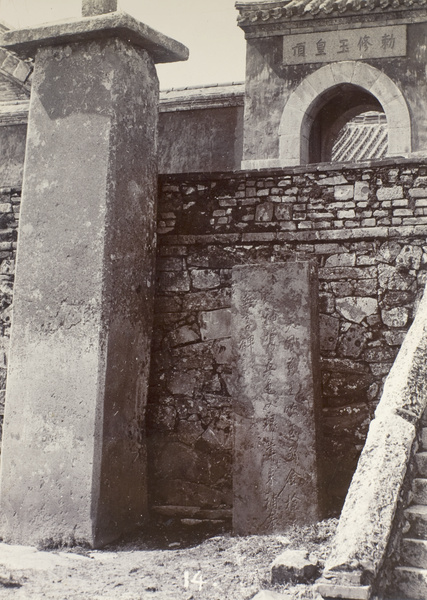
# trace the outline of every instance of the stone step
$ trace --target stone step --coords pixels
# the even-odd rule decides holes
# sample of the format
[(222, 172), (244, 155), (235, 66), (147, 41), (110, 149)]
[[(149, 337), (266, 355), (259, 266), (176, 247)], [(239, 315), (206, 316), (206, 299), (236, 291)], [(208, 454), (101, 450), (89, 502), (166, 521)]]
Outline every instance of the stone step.
[(394, 572), (394, 583), (393, 596), (402, 600), (427, 600), (427, 570), (413, 567), (397, 567)]
[(409, 538), (405, 538), (402, 540), (400, 557), (402, 566), (404, 565), (418, 568), (427, 569), (427, 540), (422, 540)]
[(427, 427), (423, 427), (421, 430), (420, 435), (420, 449), (424, 451), (427, 451)]
[(415, 461), (417, 472), (420, 477), (427, 477), (427, 452), (417, 452), (415, 455)]
[(423, 478), (415, 478), (412, 483), (413, 501), (414, 504), (427, 505), (427, 479)]
[(404, 512), (405, 516), (409, 522), (410, 526), (410, 530), (407, 532), (407, 536), (412, 538), (423, 539), (427, 539), (427, 506), (423, 505), (414, 505), (407, 508)]

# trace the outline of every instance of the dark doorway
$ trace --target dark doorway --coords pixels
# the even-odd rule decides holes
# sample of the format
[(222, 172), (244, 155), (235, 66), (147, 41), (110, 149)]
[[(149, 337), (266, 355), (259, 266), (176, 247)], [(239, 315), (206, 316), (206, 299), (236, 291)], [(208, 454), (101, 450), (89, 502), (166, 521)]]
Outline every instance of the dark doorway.
[(372, 94), (352, 84), (342, 84), (328, 90), (320, 96), (310, 112), (313, 121), (310, 132), (309, 145), (309, 163), (339, 161), (357, 161), (385, 156), (387, 149), (387, 123), (382, 106)]

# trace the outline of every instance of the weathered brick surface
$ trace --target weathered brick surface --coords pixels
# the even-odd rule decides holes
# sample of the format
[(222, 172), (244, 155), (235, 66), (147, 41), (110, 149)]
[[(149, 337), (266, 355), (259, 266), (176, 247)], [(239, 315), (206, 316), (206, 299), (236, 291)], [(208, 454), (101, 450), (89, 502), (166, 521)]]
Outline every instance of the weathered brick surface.
[[(175, 226), (159, 238), (158, 277), (159, 281), (150, 406), (154, 421), (151, 426), (152, 497), (154, 504), (229, 505), (231, 494), (231, 399), (229, 359), (219, 363), (214, 343), (224, 347), (222, 357), (228, 353), (227, 319), (214, 316), (228, 314), (230, 286), (230, 270), (233, 265), (287, 260), (291, 254), (315, 256), (319, 264), (320, 318), (324, 448), (322, 460), (330, 510), (339, 509), (346, 493), (386, 377), (414, 314), (414, 309), (427, 279), (427, 229), (415, 212), (422, 198), (427, 198), (426, 166), (406, 163), (399, 165), (328, 170), (235, 173), (231, 175), (162, 177), (159, 210), (175, 220)], [(168, 272), (172, 281), (185, 281), (187, 286), (165, 285), (166, 256), (180, 259), (178, 269)], [(215, 447), (201, 443), (206, 430), (215, 436)], [(165, 464), (175, 464), (190, 453), (185, 467), (165, 469)], [(216, 324), (218, 338), (212, 337), (211, 328)], [(177, 339), (186, 340), (175, 346)]]

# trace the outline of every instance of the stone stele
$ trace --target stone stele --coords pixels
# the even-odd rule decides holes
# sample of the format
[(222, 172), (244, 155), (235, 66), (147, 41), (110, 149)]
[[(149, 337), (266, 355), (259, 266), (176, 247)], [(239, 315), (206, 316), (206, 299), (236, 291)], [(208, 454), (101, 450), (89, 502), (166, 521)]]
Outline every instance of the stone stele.
[(317, 276), (314, 265), (307, 261), (278, 264), (238, 266), (233, 269), (232, 331), (235, 376), (233, 389), (235, 419), (233, 528), (236, 534), (260, 534), (282, 531), (291, 524), (314, 522), (319, 516), (319, 496), (317, 470), (317, 457), (316, 414), (319, 405), (318, 366)]

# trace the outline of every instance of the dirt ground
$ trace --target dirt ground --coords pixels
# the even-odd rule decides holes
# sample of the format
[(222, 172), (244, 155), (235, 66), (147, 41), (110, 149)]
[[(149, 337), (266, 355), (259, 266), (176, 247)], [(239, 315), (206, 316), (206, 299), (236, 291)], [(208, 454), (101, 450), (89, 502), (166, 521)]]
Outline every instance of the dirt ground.
[(269, 589), (283, 594), (284, 600), (320, 599), (309, 584), (272, 586), (270, 582), (270, 566), (275, 557), (286, 549), (304, 549), (310, 552), (310, 557), (323, 562), (329, 552), (329, 542), (336, 528), (336, 520), (330, 519), (311, 526), (290, 529), (281, 535), (238, 537), (221, 535), (197, 541), (186, 536), (174, 536), (175, 541), (169, 536), (155, 536), (144, 542), (139, 538), (128, 540), (102, 550), (92, 551), (80, 547), (43, 551), (28, 547), (12, 546), (0, 543), (0, 599), (29, 600), (49, 599), (54, 600), (75, 600), (80, 599), (113, 600), (250, 600), (260, 589)]

